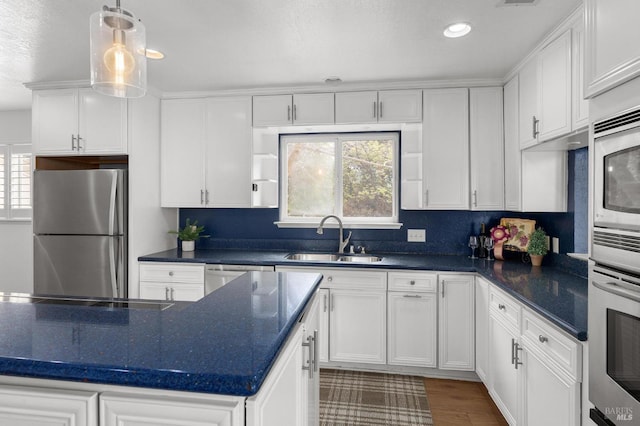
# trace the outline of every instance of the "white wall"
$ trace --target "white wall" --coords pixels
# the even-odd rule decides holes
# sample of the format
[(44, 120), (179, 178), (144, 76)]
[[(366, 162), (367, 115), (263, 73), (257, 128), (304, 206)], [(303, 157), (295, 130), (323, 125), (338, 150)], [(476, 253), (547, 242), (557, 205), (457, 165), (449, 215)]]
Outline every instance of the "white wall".
[[(7, 292), (20, 292), (33, 293), (33, 248), (32, 225), (31, 221), (21, 222), (14, 222), (0, 221), (0, 291)], [(31, 111), (26, 109), (21, 111), (0, 111), (0, 144), (31, 143)]]

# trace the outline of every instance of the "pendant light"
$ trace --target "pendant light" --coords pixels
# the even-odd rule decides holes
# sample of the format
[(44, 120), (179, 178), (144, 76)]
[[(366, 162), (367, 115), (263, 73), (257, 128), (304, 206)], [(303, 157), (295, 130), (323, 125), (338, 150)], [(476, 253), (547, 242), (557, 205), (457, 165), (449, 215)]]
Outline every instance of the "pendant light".
[(116, 8), (111, 8), (104, 6), (102, 11), (94, 13), (90, 18), (91, 85), (93, 89), (107, 95), (124, 98), (133, 98), (145, 96), (147, 88), (146, 63), (146, 41), (144, 25), (129, 12), (120, 8), (120, 0), (116, 0)]

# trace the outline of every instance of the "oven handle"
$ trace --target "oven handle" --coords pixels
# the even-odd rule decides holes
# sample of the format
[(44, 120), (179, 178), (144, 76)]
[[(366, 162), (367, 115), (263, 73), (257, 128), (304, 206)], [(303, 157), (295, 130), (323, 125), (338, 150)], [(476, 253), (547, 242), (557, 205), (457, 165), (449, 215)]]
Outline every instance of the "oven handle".
[(640, 292), (639, 292), (625, 288), (623, 288), (614, 282), (609, 282), (603, 283), (593, 280), (593, 285), (598, 288), (604, 291), (611, 293), (636, 301), (640, 302)]

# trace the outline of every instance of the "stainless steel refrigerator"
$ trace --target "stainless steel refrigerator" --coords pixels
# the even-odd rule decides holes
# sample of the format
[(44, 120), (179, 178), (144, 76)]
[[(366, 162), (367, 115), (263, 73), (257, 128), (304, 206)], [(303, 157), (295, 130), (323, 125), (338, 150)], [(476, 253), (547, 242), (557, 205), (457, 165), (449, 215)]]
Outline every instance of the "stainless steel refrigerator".
[(127, 170), (112, 169), (90, 170), (35, 170), (34, 175), (33, 207), (34, 245), (34, 293), (40, 295), (65, 295), (99, 297), (127, 297)]

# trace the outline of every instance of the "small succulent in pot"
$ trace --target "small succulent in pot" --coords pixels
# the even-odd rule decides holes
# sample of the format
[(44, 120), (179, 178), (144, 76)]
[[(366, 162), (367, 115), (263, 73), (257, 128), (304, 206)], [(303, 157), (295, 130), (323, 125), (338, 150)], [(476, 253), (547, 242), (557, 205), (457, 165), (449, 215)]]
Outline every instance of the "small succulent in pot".
[(182, 241), (194, 241), (200, 238), (208, 238), (210, 235), (200, 235), (204, 230), (204, 226), (198, 226), (196, 219), (192, 224), (189, 218), (187, 218), (184, 227), (175, 231), (174, 230), (168, 231), (171, 234), (176, 234), (178, 238)]
[(540, 266), (542, 261), (542, 257), (548, 253), (547, 240), (547, 235), (543, 228), (539, 227), (533, 231), (530, 236), (527, 251), (531, 258), (533, 266)]

